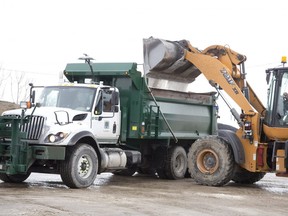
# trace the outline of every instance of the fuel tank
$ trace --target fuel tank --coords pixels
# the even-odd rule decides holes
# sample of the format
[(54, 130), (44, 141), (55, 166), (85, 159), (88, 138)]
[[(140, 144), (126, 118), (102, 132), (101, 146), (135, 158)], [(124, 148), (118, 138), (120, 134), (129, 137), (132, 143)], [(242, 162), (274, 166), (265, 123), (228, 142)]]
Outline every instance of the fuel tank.
[(164, 79), (184, 83), (190, 83), (194, 81), (196, 77), (200, 76), (200, 72), (195, 66), (185, 59), (185, 52), (189, 49), (188, 45), (188, 41), (184, 40), (178, 41), (170, 41), (151, 37), (147, 39), (143, 39), (144, 63), (144, 70), (147, 76), (158, 79)]

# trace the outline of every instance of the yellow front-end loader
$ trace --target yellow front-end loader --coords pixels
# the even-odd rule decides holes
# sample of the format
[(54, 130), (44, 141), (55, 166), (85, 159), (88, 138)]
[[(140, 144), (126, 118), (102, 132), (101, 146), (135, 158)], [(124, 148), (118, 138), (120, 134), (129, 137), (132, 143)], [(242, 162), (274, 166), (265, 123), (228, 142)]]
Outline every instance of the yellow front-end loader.
[[(217, 145), (217, 150), (213, 142), (213, 137), (209, 137), (199, 140), (192, 144), (188, 154), (188, 166), (189, 172), (194, 179), (200, 184), (216, 186), (222, 185), (232, 180), (238, 183), (253, 183), (261, 179), (268, 172), (274, 172), (278, 176), (288, 176), (288, 85), (288, 67), (284, 67), (285, 59), (282, 60), (283, 67), (272, 68), (266, 70), (267, 82), (269, 84), (268, 95), (268, 103), (266, 109), (246, 80), (246, 74), (244, 63), (246, 60), (246, 56), (238, 53), (226, 46), (214, 45), (207, 48), (201, 51), (191, 45), (189, 41), (185, 40), (177, 41), (170, 41), (151, 37), (144, 40), (144, 69), (147, 76), (156, 79), (166, 79), (183, 85), (192, 82), (202, 73), (209, 82), (217, 91), (220, 96), (226, 101), (222, 91), (226, 92), (235, 103), (241, 108), (240, 114), (226, 102), (238, 123), (239, 127), (235, 128), (228, 125), (219, 124), (218, 135), (225, 142), (229, 144), (231, 153), (221, 154), (221, 146)], [(232, 154), (232, 160), (228, 168), (222, 167), (225, 162), (229, 160)]]

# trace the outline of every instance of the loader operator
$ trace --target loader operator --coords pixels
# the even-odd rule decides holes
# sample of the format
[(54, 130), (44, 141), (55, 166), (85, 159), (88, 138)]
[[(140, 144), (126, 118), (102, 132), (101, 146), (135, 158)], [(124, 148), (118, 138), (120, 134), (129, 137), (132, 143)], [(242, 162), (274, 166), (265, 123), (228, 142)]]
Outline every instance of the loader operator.
[(288, 124), (288, 93), (286, 92), (284, 92), (282, 97), (283, 101), (283, 123), (281, 124)]
[(288, 113), (288, 93), (286, 92), (284, 92), (283, 97), (283, 103), (284, 115), (288, 114), (287, 111)]

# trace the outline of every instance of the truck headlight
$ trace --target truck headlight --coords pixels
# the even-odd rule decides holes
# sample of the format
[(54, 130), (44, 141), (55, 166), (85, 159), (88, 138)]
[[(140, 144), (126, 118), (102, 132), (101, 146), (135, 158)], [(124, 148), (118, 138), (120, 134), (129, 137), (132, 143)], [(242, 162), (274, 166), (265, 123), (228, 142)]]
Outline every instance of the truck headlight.
[(48, 137), (48, 141), (52, 143), (54, 143), (56, 140), (56, 136), (54, 134), (50, 134)]
[(69, 133), (59, 132), (55, 134), (49, 134), (46, 139), (47, 142), (52, 143), (58, 142), (64, 139), (69, 135), (67, 134)]

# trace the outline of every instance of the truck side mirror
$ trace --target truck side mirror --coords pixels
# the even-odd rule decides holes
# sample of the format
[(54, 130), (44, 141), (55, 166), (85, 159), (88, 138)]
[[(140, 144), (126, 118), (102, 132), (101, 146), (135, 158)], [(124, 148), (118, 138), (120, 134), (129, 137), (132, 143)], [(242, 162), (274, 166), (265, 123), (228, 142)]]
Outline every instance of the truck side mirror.
[(33, 83), (29, 83), (30, 89), (30, 103), (33, 104), (34, 104), (35, 100), (35, 90), (33, 90), (34, 86)]
[(35, 102), (35, 91), (33, 90), (30, 97), (31, 97), (30, 100), (33, 105)]

